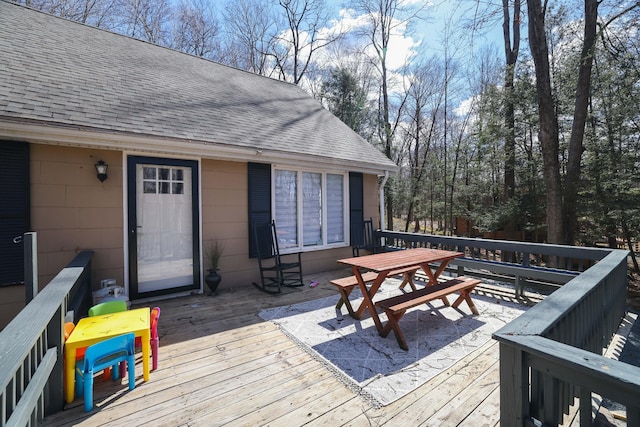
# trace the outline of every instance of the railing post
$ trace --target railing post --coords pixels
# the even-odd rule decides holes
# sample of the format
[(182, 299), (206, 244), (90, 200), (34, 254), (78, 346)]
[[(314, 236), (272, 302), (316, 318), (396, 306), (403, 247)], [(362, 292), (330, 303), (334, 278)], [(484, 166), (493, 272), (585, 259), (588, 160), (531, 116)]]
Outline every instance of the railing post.
[(500, 343), (499, 348), (500, 374), (500, 426), (523, 426), (525, 419), (529, 417), (529, 383), (528, 368), (523, 362), (523, 352), (515, 347)]
[(25, 294), (25, 306), (38, 294), (38, 282), (37, 259), (37, 233), (33, 232), (28, 232), (24, 234), (23, 242), (24, 248), (24, 272)]
[(524, 289), (526, 281), (525, 279), (523, 282), (523, 278), (518, 274), (516, 274), (515, 277), (515, 285), (514, 283), (515, 291), (515, 297), (518, 299), (524, 298)]

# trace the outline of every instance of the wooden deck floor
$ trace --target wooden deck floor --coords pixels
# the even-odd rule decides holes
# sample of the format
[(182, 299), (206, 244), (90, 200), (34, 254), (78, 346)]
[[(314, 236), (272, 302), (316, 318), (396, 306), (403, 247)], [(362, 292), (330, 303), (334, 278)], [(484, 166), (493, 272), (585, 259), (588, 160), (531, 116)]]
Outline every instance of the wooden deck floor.
[[(335, 289), (327, 284), (330, 279), (341, 276), (340, 272), (309, 276), (305, 278), (321, 282), (316, 288), (297, 288), (281, 295), (271, 296), (252, 288), (222, 291), (216, 296), (200, 295), (160, 301), (148, 305), (161, 307), (159, 369), (151, 373), (151, 380), (147, 383), (142, 382), (141, 363), (137, 364), (137, 383), (134, 391), (119, 383), (96, 381), (93, 411), (85, 414), (81, 398), (61, 412), (46, 418), (42, 424), (46, 426), (121, 426), (153, 425), (162, 426), (302, 426), (496, 426), (499, 420), (499, 382), (498, 343), (492, 341), (399, 400), (383, 408), (375, 408), (349, 389), (319, 362), (291, 341), (274, 325), (259, 318), (257, 313), (263, 308), (282, 306), (335, 294)], [(489, 288), (479, 288), (479, 292), (491, 293), (497, 297), (511, 300), (514, 295)]]

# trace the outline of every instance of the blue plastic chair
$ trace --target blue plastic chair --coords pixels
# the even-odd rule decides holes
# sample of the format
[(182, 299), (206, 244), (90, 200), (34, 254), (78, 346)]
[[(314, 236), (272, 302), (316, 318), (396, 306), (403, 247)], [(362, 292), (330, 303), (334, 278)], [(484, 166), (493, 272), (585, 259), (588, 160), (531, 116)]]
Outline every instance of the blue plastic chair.
[(76, 396), (84, 395), (84, 405), (86, 413), (93, 409), (93, 391), (94, 373), (98, 372), (106, 368), (111, 367), (112, 378), (115, 382), (119, 377), (119, 371), (115, 366), (121, 362), (127, 362), (128, 374), (129, 390), (135, 389), (135, 356), (134, 347), (135, 337), (133, 333), (128, 333), (105, 340), (87, 347), (85, 354), (83, 369), (76, 367)]
[[(127, 311), (128, 307), (126, 302), (121, 300), (116, 300), (112, 301), (104, 302), (93, 306), (89, 309), (88, 314), (89, 317)], [(106, 368), (104, 372), (105, 381), (111, 374), (110, 368)], [(121, 364), (121, 376), (125, 375), (126, 364)]]

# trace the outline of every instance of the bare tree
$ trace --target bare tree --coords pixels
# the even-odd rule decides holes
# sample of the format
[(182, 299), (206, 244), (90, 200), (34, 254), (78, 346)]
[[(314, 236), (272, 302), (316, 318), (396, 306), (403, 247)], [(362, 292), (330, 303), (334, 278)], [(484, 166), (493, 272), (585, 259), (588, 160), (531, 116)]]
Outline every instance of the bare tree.
[[(515, 196), (515, 166), (516, 162), (515, 149), (515, 142), (514, 83), (515, 69), (519, 53), (520, 37), (520, 12), (521, 4), (520, 0), (513, 0), (513, 15), (510, 14), (509, 0), (502, 0), (503, 16), (503, 36), (505, 60), (506, 63), (504, 81), (505, 99), (504, 105), (505, 141), (505, 171), (504, 194), (505, 200), (509, 200)], [(504, 230), (510, 232), (514, 230)]]
[[(387, 54), (391, 37), (396, 29), (406, 27), (412, 20), (416, 19), (421, 9), (416, 7), (408, 0), (351, 0), (350, 4), (367, 22), (365, 34), (374, 50), (378, 60), (378, 68), (381, 78), (381, 117), (383, 132), (382, 138), (385, 154), (392, 159), (392, 152), (394, 135), (390, 117), (389, 71), (387, 67)], [(391, 191), (387, 191), (385, 194), (387, 229), (393, 229), (393, 199)]]
[(406, 131), (407, 147), (403, 149), (408, 157), (407, 163), (409, 168), (409, 186), (407, 198), (407, 216), (404, 231), (409, 231), (410, 221), (415, 220), (414, 231), (419, 231), (419, 215), (416, 215), (420, 194), (423, 190), (424, 182), (428, 169), (428, 163), (432, 145), (437, 135), (438, 118), (443, 107), (444, 97), (444, 90), (443, 77), (444, 71), (434, 58), (423, 64), (415, 66), (409, 76), (408, 100), (406, 110), (408, 127)]
[(217, 47), (216, 38), (219, 31), (218, 23), (213, 9), (210, 2), (206, 0), (181, 0), (176, 7), (174, 22), (173, 41), (173, 48), (201, 57), (213, 58)]
[(543, 175), (544, 179), (547, 209), (547, 237), (548, 243), (563, 243), (562, 208), (562, 194), (559, 157), (559, 135), (557, 118), (555, 114), (554, 101), (552, 90), (548, 46), (545, 28), (545, 13), (540, 0), (527, 0), (529, 23), (529, 41), (531, 53), (534, 61), (536, 76), (536, 87), (538, 98), (539, 130), (538, 136), (543, 150)]
[(119, 17), (118, 31), (126, 35), (142, 40), (161, 45), (168, 46), (168, 36), (169, 32), (168, 27), (171, 16), (171, 8), (169, 0), (120, 0), (121, 2), (118, 8), (119, 12)]
[[(504, 74), (503, 107), (501, 111), (503, 115), (504, 129), (502, 137), (504, 138), (504, 165), (503, 202), (508, 203), (515, 196), (516, 178), (515, 172), (516, 166), (515, 105), (514, 85), (516, 66), (520, 48), (521, 0), (502, 0), (500, 5), (490, 2), (483, 2), (475, 0), (474, 9), (466, 12), (473, 17), (470, 27), (473, 33), (482, 31), (484, 27), (493, 27), (500, 18), (502, 22), (503, 48), (505, 60)], [(507, 239), (513, 238), (515, 227), (514, 220), (509, 220), (505, 225), (505, 235)], [(502, 11), (498, 14), (498, 10)]]
[(330, 15), (324, 0), (279, 0), (278, 3), (284, 16), (286, 30), (281, 31), (277, 36), (277, 48), (272, 53), (281, 78), (299, 84), (313, 63), (312, 60), (317, 51), (336, 41), (342, 35), (338, 32), (329, 31)]
[(591, 84), (591, 73), (596, 36), (597, 10), (600, 0), (584, 0), (584, 34), (581, 58), (579, 66), (572, 127), (564, 187), (562, 184), (559, 157), (559, 132), (552, 90), (545, 24), (546, 2), (544, 9), (540, 0), (528, 0), (529, 26), (529, 43), (535, 66), (540, 126), (539, 137), (543, 150), (543, 174), (546, 190), (547, 214), (547, 243), (566, 244), (573, 244), (575, 239), (578, 186), (583, 148), (583, 141)]
[(564, 201), (563, 210), (565, 230), (564, 229), (563, 243), (574, 244), (577, 227), (577, 203), (579, 183), (581, 171), (581, 160), (584, 149), (583, 142), (591, 91), (591, 84), (592, 68), (596, 39), (598, 12), (598, 6), (601, 0), (584, 0), (584, 7), (585, 11), (584, 22), (583, 43), (579, 66), (574, 108), (573, 121), (569, 146), (569, 152), (565, 182)]
[[(270, 75), (274, 65), (269, 61), (270, 52), (273, 52), (277, 25), (276, 18), (269, 3), (259, 0), (237, 0), (228, 3), (223, 12), (227, 30), (227, 63), (231, 63), (240, 68), (262, 75)], [(229, 61), (229, 57), (233, 55), (233, 60)]]
[(97, 27), (112, 29), (112, 18), (115, 11), (116, 0), (25, 0), (24, 5), (58, 16)]

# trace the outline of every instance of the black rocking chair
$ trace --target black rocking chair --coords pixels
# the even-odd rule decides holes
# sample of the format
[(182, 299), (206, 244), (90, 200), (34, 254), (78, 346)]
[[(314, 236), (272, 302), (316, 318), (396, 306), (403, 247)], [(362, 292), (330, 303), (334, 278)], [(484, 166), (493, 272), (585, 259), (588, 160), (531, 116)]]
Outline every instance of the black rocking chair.
[(372, 218), (363, 221), (360, 227), (354, 226), (352, 246), (353, 257), (361, 256), (360, 251), (364, 251), (367, 253), (380, 253), (384, 251), (378, 239), (376, 238)]
[[(283, 286), (294, 287), (303, 286), (303, 281), (300, 252), (281, 255), (280, 253), (275, 224), (272, 220), (270, 223), (262, 223), (254, 225), (254, 236), (261, 279), (261, 284), (253, 283), (256, 287), (262, 291), (273, 294), (280, 293)], [(283, 260), (283, 257), (288, 257), (289, 261)]]

